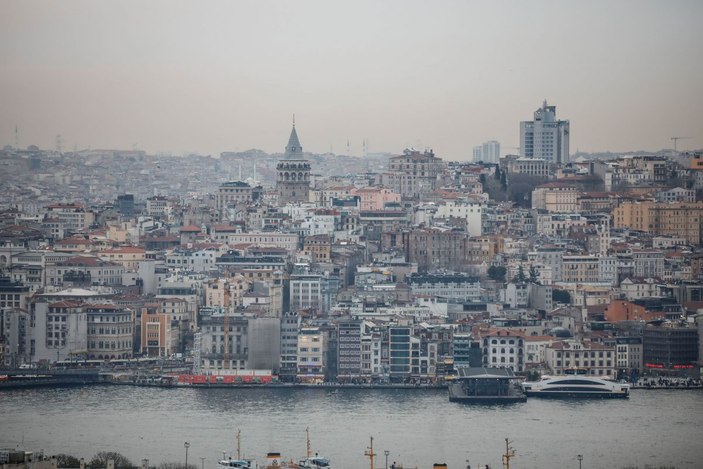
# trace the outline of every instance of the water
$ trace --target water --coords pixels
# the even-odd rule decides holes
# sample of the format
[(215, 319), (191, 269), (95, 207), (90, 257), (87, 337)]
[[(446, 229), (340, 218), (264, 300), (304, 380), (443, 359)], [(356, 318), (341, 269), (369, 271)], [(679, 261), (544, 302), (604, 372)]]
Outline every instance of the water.
[(22, 446), (27, 449), (44, 449), (46, 454), (67, 453), (88, 459), (98, 451), (119, 451), (136, 463), (147, 457), (152, 465), (162, 462), (183, 462), (185, 456), (184, 441), (190, 441), (189, 462), (200, 467), (203, 456), (205, 469), (212, 469), (223, 450), (234, 451), (236, 429), (242, 429), (241, 447), (245, 455), (262, 460), (268, 450), (280, 451), (286, 459), (305, 455), (305, 428), (309, 426), (313, 449), (332, 460), (334, 469), (370, 467), (363, 454), (373, 435), (378, 467), (385, 467), (384, 450), (390, 450), (389, 463), (396, 461), (407, 467), (431, 468), (433, 462), (447, 462), (450, 469), (464, 468), (468, 458), (474, 468), (478, 464), (499, 468), (507, 436), (518, 453), (510, 468), (578, 468), (576, 454), (583, 454), (583, 468), (674, 465), (680, 468), (703, 467), (703, 391), (634, 390), (628, 400), (567, 401), (530, 399), (524, 404), (476, 406), (448, 402), (446, 390), (294, 389), (175, 389), (97, 386), (92, 387), (20, 390), (0, 392), (0, 448)]

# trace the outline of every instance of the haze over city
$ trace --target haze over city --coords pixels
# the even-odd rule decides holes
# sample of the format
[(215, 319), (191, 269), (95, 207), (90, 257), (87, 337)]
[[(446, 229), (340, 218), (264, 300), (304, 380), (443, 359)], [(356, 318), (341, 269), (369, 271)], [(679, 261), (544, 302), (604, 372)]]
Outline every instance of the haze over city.
[(283, 137), (289, 130), (293, 113), (303, 133), (305, 151), (347, 153), (361, 155), (364, 140), (370, 152), (401, 152), (404, 147), (431, 148), (445, 160), (469, 160), (472, 147), (492, 138), (501, 142), (504, 154), (519, 146), (519, 121), (528, 120), (545, 99), (557, 107), (558, 117), (571, 120), (571, 152), (657, 150), (673, 147), (670, 137), (685, 136), (678, 149), (703, 148), (703, 63), (698, 59), (703, 45), (702, 2), (495, 2), (262, 2), (91, 2), (5, 1), (0, 7), (0, 144), (54, 148), (59, 134), (65, 150), (92, 148), (140, 149), (150, 152), (213, 154), (255, 148), (281, 153)]

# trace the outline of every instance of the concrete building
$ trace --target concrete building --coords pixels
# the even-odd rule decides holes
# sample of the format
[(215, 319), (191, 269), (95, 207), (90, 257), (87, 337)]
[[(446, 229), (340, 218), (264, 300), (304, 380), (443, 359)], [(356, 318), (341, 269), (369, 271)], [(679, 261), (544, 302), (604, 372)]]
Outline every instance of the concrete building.
[(139, 352), (150, 357), (160, 357), (169, 356), (177, 351), (178, 330), (173, 326), (173, 322), (167, 313), (162, 312), (157, 303), (143, 307), (139, 316), (139, 330), (138, 334), (139, 342)]
[(362, 369), (362, 335), (364, 326), (362, 320), (348, 320), (346, 321), (340, 321), (337, 325), (337, 331), (338, 335), (337, 344), (337, 378), (343, 380), (347, 380), (357, 378), (361, 375)]
[(482, 215), (485, 208), (485, 204), (463, 200), (452, 200), (437, 205), (436, 218), (460, 218), (466, 220), (466, 230), (470, 236), (482, 236)]
[(88, 329), (87, 314), (81, 303), (77, 301), (64, 300), (51, 302), (45, 300), (32, 303), (30, 313), (34, 319), (30, 324), (30, 337), (29, 356), (31, 362), (52, 362), (86, 357), (88, 350)]
[(533, 121), (523, 121), (520, 125), (520, 146), (523, 157), (543, 159), (560, 164), (564, 164), (570, 162), (569, 151), (570, 126), (569, 121), (556, 120), (556, 106), (548, 106), (546, 99), (541, 107), (535, 111)]
[(89, 227), (95, 222), (95, 215), (92, 211), (86, 210), (83, 206), (76, 204), (55, 204), (47, 206), (47, 218), (55, 218), (60, 220), (65, 230), (75, 232), (86, 230)]
[(89, 359), (123, 359), (132, 357), (133, 347), (133, 311), (111, 304), (91, 304), (85, 306), (88, 324), (87, 338), (88, 342), (87, 354)]
[(554, 375), (562, 375), (576, 372), (594, 376), (616, 378), (616, 347), (593, 342), (581, 342), (574, 340), (566, 340), (552, 343), (545, 348), (545, 357), (546, 363)]
[(302, 382), (315, 383), (324, 381), (326, 369), (327, 343), (325, 333), (318, 328), (312, 327), (303, 327), (300, 331), (298, 337), (297, 358), (298, 356), (297, 377), (297, 381)]
[(352, 189), (349, 193), (350, 195), (359, 197), (359, 210), (383, 210), (386, 208), (386, 204), (393, 204), (401, 202), (401, 195), (387, 188), (379, 187), (363, 187), (365, 188)]
[(511, 368), (514, 372), (521, 372), (525, 370), (524, 349), (524, 334), (520, 332), (507, 329), (491, 329), (481, 334), (482, 354), (483, 366)]
[(532, 208), (535, 209), (545, 210), (551, 213), (575, 213), (578, 209), (578, 197), (580, 193), (575, 186), (553, 182), (542, 185), (536, 188), (532, 192)]
[(281, 350), (281, 323), (278, 317), (259, 317), (257, 318), (249, 318), (247, 330), (248, 337), (247, 360), (247, 365), (248, 369), (269, 370), (277, 374), (280, 370)]
[(420, 351), (420, 339), (414, 336), (412, 327), (400, 326), (389, 327), (389, 365), (390, 379), (393, 381), (401, 381), (415, 375), (419, 375), (420, 371), (419, 361)]
[(645, 369), (656, 371), (684, 372), (695, 367), (698, 359), (699, 343), (698, 328), (691, 325), (677, 322), (659, 322), (645, 325), (643, 335), (643, 365)]
[(301, 322), (301, 317), (296, 313), (292, 312), (288, 312), (281, 315), (280, 322), (281, 339), (280, 346), (281, 355), (280, 364), (279, 379), (284, 382), (294, 382), (297, 375), (298, 338)]
[(221, 220), (224, 220), (226, 211), (229, 206), (240, 204), (247, 204), (253, 201), (253, 189), (248, 183), (241, 181), (229, 181), (221, 184), (218, 189), (217, 196), (217, 211)]
[(549, 161), (537, 158), (530, 158), (520, 157), (508, 161), (507, 168), (509, 174), (522, 174), (547, 178), (550, 174), (549, 165)]
[(444, 167), (443, 161), (435, 156), (431, 150), (422, 153), (413, 149), (405, 149), (403, 155), (391, 157), (389, 161), (389, 172), (381, 175), (381, 185), (388, 187), (394, 192), (405, 198), (416, 198), (423, 194), (429, 193), (439, 187), (439, 177)]
[(473, 148), (473, 162), (481, 162), (489, 164), (498, 164), (500, 159), (500, 143), (494, 140), (490, 140), (492, 141), (487, 141), (482, 144)]
[(434, 274), (415, 274), (406, 278), (407, 282), (410, 286), (414, 295), (425, 295), (435, 297), (439, 297), (464, 301), (471, 301), (476, 302), (481, 300), (481, 287), (479, 278), (460, 273), (436, 273)]
[(629, 228), (634, 230), (647, 232), (654, 235), (663, 236), (684, 237), (690, 244), (699, 245), (701, 241), (701, 225), (703, 218), (703, 202), (689, 203), (678, 202), (672, 203), (659, 203), (652, 201), (625, 201), (613, 210), (613, 228)]
[(639, 374), (642, 370), (643, 366), (643, 345), (641, 337), (616, 337), (616, 365), (619, 373), (626, 376), (631, 376)]

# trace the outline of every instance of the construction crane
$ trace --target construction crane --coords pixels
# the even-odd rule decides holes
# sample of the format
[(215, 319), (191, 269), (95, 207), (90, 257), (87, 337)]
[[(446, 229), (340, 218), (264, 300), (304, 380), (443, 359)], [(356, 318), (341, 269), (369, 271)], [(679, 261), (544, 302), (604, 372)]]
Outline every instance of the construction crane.
[(674, 153), (677, 154), (677, 144), (678, 140), (685, 139), (689, 139), (693, 137), (671, 137), (671, 139), (674, 143)]

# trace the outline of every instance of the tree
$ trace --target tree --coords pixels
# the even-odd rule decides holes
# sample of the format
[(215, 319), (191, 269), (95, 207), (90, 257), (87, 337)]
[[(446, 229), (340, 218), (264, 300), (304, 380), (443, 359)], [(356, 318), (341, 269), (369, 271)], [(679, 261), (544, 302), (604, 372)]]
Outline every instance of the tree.
[(504, 266), (490, 266), (487, 271), (488, 277), (495, 281), (505, 282), (505, 277), (507, 270)]
[(529, 271), (529, 281), (532, 283), (537, 284), (541, 284), (539, 280), (538, 279), (538, 275), (536, 269), (533, 264), (532, 266), (531, 264)]
[(107, 468), (108, 460), (113, 460), (115, 469), (131, 469), (136, 467), (129, 459), (120, 453), (114, 452), (101, 451), (94, 455), (89, 464), (92, 469), (101, 468)]
[(76, 468), (80, 467), (80, 460), (74, 456), (62, 453), (55, 456), (57, 463), (57, 468)]
[(523, 265), (521, 263), (518, 268), (518, 272), (516, 276), (514, 277), (512, 281), (516, 283), (524, 283), (527, 281), (527, 277), (524, 271)]
[(567, 304), (571, 304), (571, 297), (569, 292), (565, 290), (553, 289), (552, 292), (552, 300), (556, 302)]

